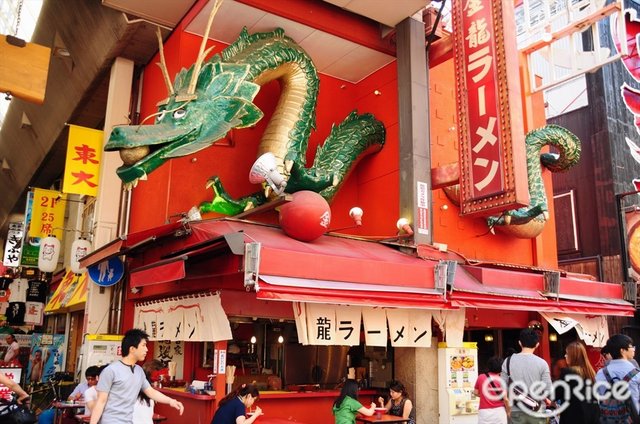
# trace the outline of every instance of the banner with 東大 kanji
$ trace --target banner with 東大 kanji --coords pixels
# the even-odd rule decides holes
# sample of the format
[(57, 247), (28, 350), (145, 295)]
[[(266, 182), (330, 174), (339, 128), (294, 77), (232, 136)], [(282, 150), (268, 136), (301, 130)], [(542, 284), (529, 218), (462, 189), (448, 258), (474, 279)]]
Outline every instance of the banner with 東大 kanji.
[(70, 125), (63, 183), (63, 193), (95, 196), (97, 195), (102, 146), (104, 136), (103, 131), (72, 125)]
[(29, 232), (29, 237), (38, 237), (43, 238), (52, 235), (61, 240), (63, 233), (64, 219), (66, 203), (66, 194), (57, 191), (40, 189), (36, 188), (34, 191), (34, 197), (31, 221)]

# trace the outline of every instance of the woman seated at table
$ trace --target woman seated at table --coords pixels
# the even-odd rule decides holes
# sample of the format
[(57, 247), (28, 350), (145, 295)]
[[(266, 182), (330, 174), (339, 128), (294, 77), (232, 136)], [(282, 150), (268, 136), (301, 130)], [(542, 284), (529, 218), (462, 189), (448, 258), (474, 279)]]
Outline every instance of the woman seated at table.
[(260, 407), (256, 407), (255, 411), (251, 413), (249, 417), (246, 417), (247, 414), (246, 409), (250, 409), (259, 396), (259, 392), (256, 386), (252, 384), (243, 384), (235, 390), (231, 392), (224, 398), (220, 401), (220, 405), (213, 418), (211, 424), (252, 424), (258, 417), (262, 415), (262, 411)]
[[(413, 407), (412, 401), (408, 399), (408, 394), (403, 384), (398, 381), (393, 381), (389, 388), (390, 397), (385, 406), (386, 412), (390, 415), (401, 417), (409, 419), (408, 424), (416, 424), (415, 411)], [(382, 405), (385, 400), (380, 396), (377, 401)]]
[(333, 407), (333, 412), (335, 419), (335, 424), (355, 424), (355, 420), (357, 413), (367, 416), (372, 416), (375, 411), (375, 403), (372, 402), (369, 408), (364, 407), (357, 399), (358, 395), (358, 386), (356, 380), (348, 379), (344, 384), (338, 397), (335, 401)]

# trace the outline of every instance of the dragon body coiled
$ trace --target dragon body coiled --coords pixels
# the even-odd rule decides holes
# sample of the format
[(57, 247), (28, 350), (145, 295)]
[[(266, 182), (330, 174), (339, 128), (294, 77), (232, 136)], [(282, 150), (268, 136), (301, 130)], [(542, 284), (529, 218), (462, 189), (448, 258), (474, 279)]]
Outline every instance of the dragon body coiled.
[[(196, 65), (178, 72), (173, 85), (174, 91), (159, 108), (155, 124), (144, 126), (121, 126), (114, 128), (105, 150), (120, 150), (124, 165), (116, 171), (126, 185), (132, 185), (169, 159), (193, 153), (209, 146), (226, 135), (230, 129), (254, 126), (264, 114), (252, 103), (261, 86), (273, 80), (280, 81), (281, 94), (274, 112), (261, 138), (257, 158), (267, 152), (272, 153), (276, 159), (278, 169), (287, 179), (285, 192), (292, 193), (301, 190), (312, 190), (331, 200), (356, 164), (363, 156), (380, 150), (384, 144), (386, 135), (384, 125), (371, 114), (358, 114), (354, 111), (341, 123), (332, 127), (331, 134), (318, 149), (312, 167), (306, 168), (306, 154), (310, 135), (315, 128), (315, 115), (320, 81), (315, 66), (308, 54), (280, 29), (269, 32), (249, 34), (245, 28), (234, 43), (204, 63), (198, 74), (194, 93), (188, 93), (189, 83), (197, 69)], [(269, 189), (238, 199), (233, 199), (226, 193), (219, 178), (214, 175), (206, 184), (216, 192), (213, 201), (201, 203), (201, 212), (215, 212), (232, 215), (267, 202), (269, 198)]]
[[(528, 185), (530, 197), (530, 206), (507, 211), (500, 215), (487, 218), (487, 223), (490, 228), (499, 228), (501, 232), (520, 238), (535, 238), (542, 232), (549, 215), (548, 202), (542, 177), (542, 166), (553, 172), (564, 172), (579, 162), (581, 148), (579, 139), (572, 132), (558, 125), (547, 125), (541, 128), (530, 131), (525, 137), (527, 163)], [(560, 153), (541, 153), (542, 148), (548, 145), (554, 146)]]

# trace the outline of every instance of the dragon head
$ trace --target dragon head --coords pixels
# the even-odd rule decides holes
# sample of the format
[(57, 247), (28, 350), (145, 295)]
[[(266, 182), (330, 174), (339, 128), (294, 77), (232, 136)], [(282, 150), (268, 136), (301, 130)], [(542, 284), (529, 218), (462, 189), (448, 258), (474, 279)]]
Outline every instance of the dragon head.
[[(245, 79), (249, 71), (249, 65), (222, 63), (220, 56), (216, 55), (198, 70), (195, 64), (188, 70), (182, 69), (176, 77), (168, 99), (160, 103), (154, 125), (117, 126), (113, 128), (109, 141), (105, 147), (106, 151), (119, 151), (124, 164), (116, 172), (125, 185), (135, 185), (138, 179), (148, 174), (170, 159), (187, 155), (202, 150), (225, 136), (230, 129), (255, 125), (264, 115), (252, 102), (261, 87)], [(197, 80), (193, 79), (193, 73), (197, 73)]]

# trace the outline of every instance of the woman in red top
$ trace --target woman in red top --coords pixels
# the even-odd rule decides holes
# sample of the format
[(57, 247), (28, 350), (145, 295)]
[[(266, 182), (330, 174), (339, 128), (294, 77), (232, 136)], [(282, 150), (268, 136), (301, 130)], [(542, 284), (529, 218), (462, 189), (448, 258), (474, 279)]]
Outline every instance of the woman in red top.
[(474, 392), (480, 399), (478, 418), (478, 424), (507, 424), (508, 420), (508, 412), (505, 407), (506, 392), (503, 381), (500, 376), (502, 365), (502, 359), (498, 357), (491, 357), (488, 362), (488, 373), (478, 375), (474, 389)]

